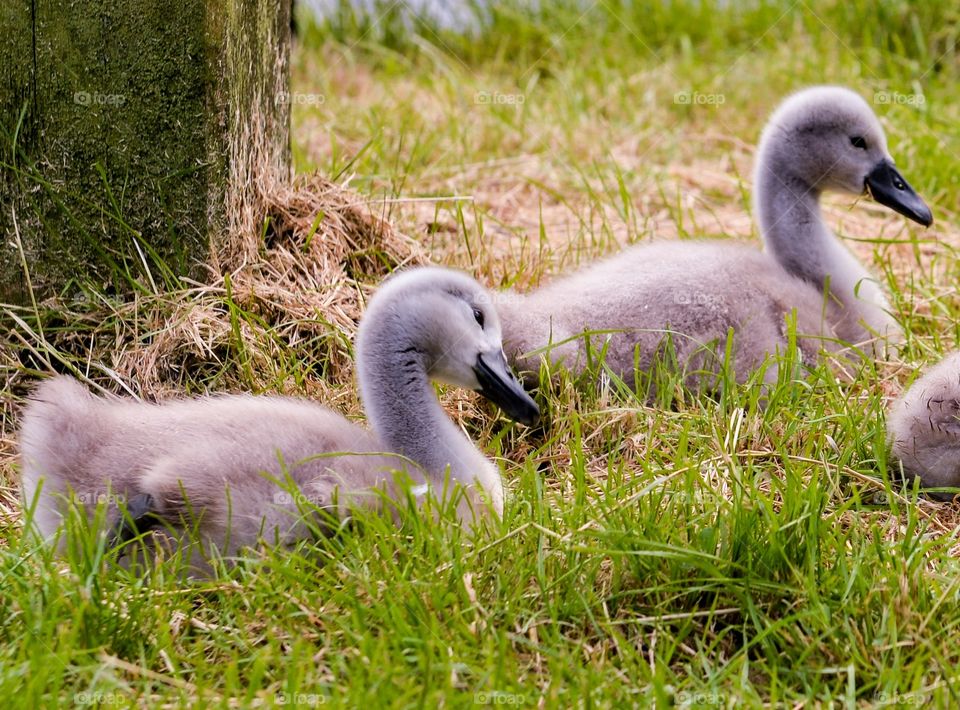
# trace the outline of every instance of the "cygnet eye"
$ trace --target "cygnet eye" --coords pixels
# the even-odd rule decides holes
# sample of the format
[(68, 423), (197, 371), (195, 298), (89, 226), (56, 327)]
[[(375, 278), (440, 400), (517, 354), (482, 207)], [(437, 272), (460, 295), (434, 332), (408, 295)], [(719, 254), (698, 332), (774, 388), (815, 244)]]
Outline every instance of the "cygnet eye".
[(852, 136), (850, 139), (851, 144), (855, 147), (860, 149), (867, 150), (867, 145), (866, 140), (861, 136)]
[(477, 308), (473, 308), (473, 315), (476, 321), (483, 330), (484, 324), (484, 316), (482, 311)]

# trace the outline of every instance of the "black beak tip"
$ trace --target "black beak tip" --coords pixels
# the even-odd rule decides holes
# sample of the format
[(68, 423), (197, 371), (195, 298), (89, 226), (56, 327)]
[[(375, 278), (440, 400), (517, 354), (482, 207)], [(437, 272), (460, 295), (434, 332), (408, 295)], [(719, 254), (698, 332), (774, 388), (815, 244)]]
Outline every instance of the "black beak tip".
[(890, 208), (896, 212), (925, 227), (929, 227), (933, 222), (933, 216), (931, 210), (889, 161), (882, 161), (875, 166), (865, 179), (865, 189), (877, 202)]
[(502, 392), (495, 393), (482, 388), (479, 393), (499, 406), (506, 415), (512, 420), (529, 427), (536, 426), (540, 420), (540, 408), (532, 398), (523, 389), (508, 393), (505, 397)]
[(930, 227), (933, 223), (933, 216), (929, 207), (921, 200), (918, 197), (915, 204), (900, 209), (894, 206), (894, 210), (905, 216), (909, 219), (925, 227)]
[(501, 408), (506, 415), (513, 420), (528, 426), (534, 426), (539, 422), (540, 412), (538, 405), (513, 375), (502, 355), (495, 358), (493, 368), (484, 359), (482, 355), (478, 357), (474, 370), (480, 386), (478, 392)]
[(531, 400), (524, 412), (520, 413), (515, 418), (518, 422), (526, 426), (531, 427), (536, 426), (540, 420), (540, 410), (536, 403)]

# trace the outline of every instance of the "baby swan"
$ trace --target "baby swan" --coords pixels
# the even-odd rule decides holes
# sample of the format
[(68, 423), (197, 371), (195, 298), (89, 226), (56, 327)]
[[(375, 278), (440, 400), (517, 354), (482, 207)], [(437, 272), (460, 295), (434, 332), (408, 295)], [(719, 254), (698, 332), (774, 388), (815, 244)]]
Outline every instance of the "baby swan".
[[(895, 462), (899, 462), (908, 481), (918, 477), (923, 488), (960, 488), (960, 351), (949, 355), (915, 382), (890, 408), (887, 425), (888, 440)], [(931, 495), (942, 500), (952, 500), (956, 494), (945, 491), (931, 491)]]
[(71, 498), (92, 514), (96, 501), (108, 501), (108, 515), (118, 519), (117, 501), (126, 501), (138, 528), (161, 527), (179, 532), (196, 527), (200, 540), (230, 553), (263, 540), (289, 545), (310, 535), (303, 517), (312, 505), (343, 518), (351, 505), (378, 508), (382, 498), (373, 488), (397, 495), (398, 471), (404, 471), (416, 491), (430, 489), (441, 500), (458, 483), (465, 491), (457, 511), (465, 524), (490, 509), (502, 513), (503, 489), (499, 471), (445, 414), (429, 381), (435, 380), (479, 391), (519, 422), (534, 424), (539, 409), (510, 372), (502, 349), (500, 324), (489, 293), (464, 273), (424, 266), (390, 277), (372, 298), (361, 323), (355, 347), (362, 400), (373, 430), (369, 432), (322, 406), (303, 400), (271, 396), (226, 395), (148, 404), (125, 399), (93, 397), (74, 379), (58, 376), (40, 385), (24, 411), (21, 438), (24, 503), (36, 506), (34, 524), (44, 539), (53, 537)]
[[(638, 245), (524, 296), (502, 296), (498, 305), (503, 323), (505, 350), (519, 369), (536, 372), (545, 347), (551, 360), (579, 372), (587, 363), (584, 331), (602, 331), (592, 337), (595, 350), (607, 347), (605, 363), (628, 383), (633, 383), (635, 369), (648, 370), (660, 354), (669, 333), (679, 365), (690, 373), (704, 369), (714, 372), (722, 361), (728, 329), (734, 331), (733, 369), (740, 382), (761, 365), (767, 355), (786, 348), (788, 337), (784, 316), (797, 309), (798, 343), (803, 361), (811, 364), (831, 337), (859, 345), (887, 337), (897, 340), (900, 331), (881, 289), (823, 221), (819, 203), (822, 192), (829, 190), (858, 195), (870, 193), (876, 201), (927, 227), (933, 222), (930, 210), (895, 169), (879, 121), (862, 97), (841, 87), (814, 87), (790, 96), (770, 118), (760, 140), (755, 177), (756, 211), (765, 251), (724, 241), (672, 241)], [(777, 378), (772, 366), (765, 375), (769, 382)], [(688, 378), (690, 385), (700, 381), (695, 373)]]

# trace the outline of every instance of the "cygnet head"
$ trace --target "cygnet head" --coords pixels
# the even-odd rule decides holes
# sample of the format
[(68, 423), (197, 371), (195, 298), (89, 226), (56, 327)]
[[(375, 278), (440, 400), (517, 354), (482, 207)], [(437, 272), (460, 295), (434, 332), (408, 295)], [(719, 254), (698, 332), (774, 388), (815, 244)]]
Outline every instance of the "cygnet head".
[(849, 89), (833, 86), (820, 86), (799, 91), (786, 99), (771, 117), (761, 137), (757, 165), (757, 184), (770, 179), (797, 182), (817, 193), (830, 190), (859, 195), (868, 192), (876, 201), (925, 226), (932, 224), (932, 215), (929, 208), (896, 169), (887, 147), (886, 137), (877, 117), (864, 99)]
[(467, 274), (436, 267), (421, 267), (403, 271), (388, 278), (372, 298), (362, 320), (357, 339), (358, 371), (365, 402), (370, 402), (371, 386), (381, 388), (385, 383), (379, 380), (389, 371), (395, 378), (397, 367), (410, 381), (419, 373), (425, 373), (431, 379), (477, 391), (500, 407), (512, 419), (528, 425), (536, 424), (540, 410), (511, 372), (503, 352), (500, 321), (490, 294)]

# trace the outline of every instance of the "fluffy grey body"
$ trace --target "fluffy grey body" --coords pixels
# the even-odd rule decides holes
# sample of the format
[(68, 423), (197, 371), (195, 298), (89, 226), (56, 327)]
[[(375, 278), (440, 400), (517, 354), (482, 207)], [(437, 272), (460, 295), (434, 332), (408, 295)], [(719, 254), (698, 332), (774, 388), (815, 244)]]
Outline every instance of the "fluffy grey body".
[(502, 512), (503, 490), (499, 471), (448, 418), (436, 398), (431, 379), (480, 390), (525, 421), (536, 419), (536, 407), (510, 374), (502, 351), (499, 324), (488, 293), (467, 275), (442, 269), (422, 268), (391, 277), (372, 299), (361, 324), (357, 343), (358, 377), (372, 432), (317, 404), (291, 398), (239, 395), (216, 396), (148, 404), (126, 399), (94, 397), (72, 378), (56, 377), (40, 385), (22, 415), (21, 448), (25, 506), (38, 502), (33, 524), (45, 539), (55, 534), (71, 497), (91, 515), (98, 500), (114, 504), (150, 496), (152, 517), (175, 529), (196, 528), (200, 539), (230, 553), (261, 540), (291, 545), (312, 533), (303, 516), (323, 510), (341, 518), (354, 506), (380, 508), (385, 496), (395, 495), (402, 480), (423, 494), (427, 483), (439, 498), (460, 488), (459, 515), (465, 522), (490, 510)]
[[(934, 366), (913, 384), (890, 408), (887, 423), (888, 439), (895, 462), (899, 463), (909, 480), (919, 478), (922, 486), (928, 488), (960, 488), (960, 353), (953, 353)], [(955, 493), (935, 491), (934, 496), (944, 499), (952, 499)]]
[[(58, 376), (39, 386), (25, 412), (21, 436), (24, 496), (28, 507), (40, 490), (34, 524), (45, 539), (55, 534), (71, 497), (92, 513), (97, 502), (123, 503), (148, 493), (155, 503), (154, 512), (175, 527), (195, 520), (205, 537), (225, 550), (253, 544), (262, 536), (290, 545), (305, 536), (307, 529), (301, 519), (309, 503), (328, 510), (338, 495), (342, 508), (367, 500), (375, 507), (380, 499), (372, 490), (391, 480), (391, 471), (405, 468), (401, 459), (375, 454), (384, 450), (376, 436), (319, 405), (287, 398), (231, 395), (149, 404), (126, 399), (93, 397), (77, 380)], [(285, 490), (288, 474), (299, 491)], [(316, 458), (332, 452), (352, 452), (331, 458)]]
[[(547, 346), (550, 360), (576, 372), (587, 363), (587, 343), (579, 334), (591, 330), (590, 346), (596, 354), (606, 347), (605, 363), (617, 374), (632, 384), (635, 368), (645, 372), (663, 355), (667, 334), (677, 360), (688, 372), (688, 385), (695, 386), (722, 367), (728, 332), (734, 330), (734, 371), (746, 376), (762, 363), (766, 355), (786, 346), (788, 338), (787, 314), (796, 307), (798, 344), (805, 360), (814, 360), (822, 346), (833, 347), (833, 333), (823, 316), (825, 310), (836, 311), (836, 304), (824, 299), (813, 287), (771, 262), (767, 256), (748, 246), (705, 241), (665, 242), (633, 247), (521, 298), (504, 298), (498, 306), (508, 330), (505, 340), (507, 351), (521, 370), (536, 372), (539, 368), (537, 349)], [(770, 380), (777, 376), (773, 366), (764, 375)]]
[[(645, 371), (658, 356), (665, 334), (670, 333), (680, 366), (690, 373), (691, 384), (703, 380), (698, 371), (717, 372), (729, 329), (734, 329), (734, 369), (738, 380), (744, 380), (771, 354), (787, 347), (786, 317), (796, 308), (800, 353), (806, 362), (816, 357), (822, 345), (837, 351), (836, 341), (862, 346), (871, 354), (902, 337), (881, 287), (839, 241), (822, 218), (819, 203), (822, 192), (830, 190), (859, 195), (869, 190), (879, 201), (925, 225), (932, 221), (928, 209), (894, 169), (882, 128), (864, 99), (841, 87), (815, 87), (789, 97), (770, 119), (760, 141), (755, 178), (756, 213), (765, 247), (762, 252), (741, 244), (712, 241), (657, 242), (635, 246), (524, 296), (511, 294), (500, 301), (507, 353), (522, 371), (537, 372), (544, 347), (572, 338), (568, 344), (548, 350), (551, 360), (578, 371), (588, 363), (585, 340), (576, 336), (587, 331), (623, 331), (610, 335), (606, 363), (619, 376), (632, 383), (636, 366)], [(607, 335), (592, 338), (592, 346), (599, 349)], [(767, 380), (776, 378), (775, 366), (766, 371)]]

